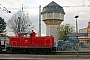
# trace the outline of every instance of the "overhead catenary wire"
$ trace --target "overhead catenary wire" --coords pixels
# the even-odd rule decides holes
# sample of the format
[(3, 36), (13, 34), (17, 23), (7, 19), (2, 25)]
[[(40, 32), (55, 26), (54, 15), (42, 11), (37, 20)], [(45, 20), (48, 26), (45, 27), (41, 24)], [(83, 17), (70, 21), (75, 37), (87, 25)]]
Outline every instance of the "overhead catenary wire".
[(10, 13), (12, 12), (10, 11), (5, 7), (1, 4), (0, 4), (2, 7), (3, 11), (7, 11), (5, 12)]
[[(88, 0), (88, 4), (89, 2), (88, 6), (85, 6), (85, 0), (82, 0), (82, 5), (80, 6), (61, 6), (64, 7), (90, 7), (90, 0)], [(24, 7), (25, 4), (20, 1), (22, 0), (18, 0), (19, 4), (21, 4), (22, 5), (23, 3), (23, 8), (30, 9), (37, 9), (38, 7), (39, 6), (35, 7), (29, 7), (31, 6)], [(8, 8), (11, 9), (15, 9), (13, 10), (21, 9), (17, 7), (18, 8)], [(43, 8), (42, 6), (41, 8)]]
[(18, 0), (22, 5), (23, 3), (22, 4), (20, 0)]
[[(82, 3), (84, 3), (80, 6), (61, 6), (65, 8), (65, 7), (90, 7), (90, 1), (88, 0), (89, 5), (87, 6), (85, 4), (85, 0), (82, 0)], [(39, 6), (35, 7), (27, 6), (19, 0), (18, 0), (21, 5), (23, 4), (23, 8), (30, 9), (37, 9), (38, 7)], [(8, 8), (11, 9), (15, 9), (13, 10), (17, 9), (16, 10), (21, 8), (18, 7), (16, 8)], [(41, 8), (43, 8), (42, 6)], [(27, 7), (24, 7), (25, 6)]]

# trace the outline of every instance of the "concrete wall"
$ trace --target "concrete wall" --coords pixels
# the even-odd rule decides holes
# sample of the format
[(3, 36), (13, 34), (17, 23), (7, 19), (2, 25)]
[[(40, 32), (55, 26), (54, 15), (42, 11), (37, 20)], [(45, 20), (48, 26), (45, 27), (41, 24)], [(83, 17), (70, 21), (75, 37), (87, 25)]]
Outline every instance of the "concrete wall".
[(58, 35), (57, 30), (59, 26), (60, 25), (47, 25), (46, 28), (46, 35), (49, 36), (51, 35), (55, 37), (53, 38), (56, 40), (58, 40)]

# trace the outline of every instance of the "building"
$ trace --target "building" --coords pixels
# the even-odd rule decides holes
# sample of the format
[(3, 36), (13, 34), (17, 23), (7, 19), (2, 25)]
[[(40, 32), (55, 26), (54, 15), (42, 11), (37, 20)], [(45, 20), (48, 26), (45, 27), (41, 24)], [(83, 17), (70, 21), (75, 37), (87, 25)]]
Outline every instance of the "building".
[(65, 13), (63, 7), (62, 7), (53, 1), (44, 7), (43, 8), (42, 13), (41, 11), (42, 17), (43, 22), (46, 24), (46, 34), (47, 36), (51, 35), (54, 36), (55, 40), (58, 40), (58, 36), (57, 31), (58, 28), (62, 22), (63, 20), (64, 22), (64, 17)]
[(88, 37), (90, 37), (90, 22), (88, 22), (88, 28), (87, 29)]
[(84, 42), (84, 44), (90, 44), (90, 22), (88, 22), (88, 27), (86, 28), (81, 29), (80, 28), (79, 33), (87, 33), (89, 35), (87, 36), (79, 37), (79, 41), (82, 42)]
[(80, 28), (79, 33), (88, 33), (87, 28), (82, 28), (84, 29), (81, 29)]

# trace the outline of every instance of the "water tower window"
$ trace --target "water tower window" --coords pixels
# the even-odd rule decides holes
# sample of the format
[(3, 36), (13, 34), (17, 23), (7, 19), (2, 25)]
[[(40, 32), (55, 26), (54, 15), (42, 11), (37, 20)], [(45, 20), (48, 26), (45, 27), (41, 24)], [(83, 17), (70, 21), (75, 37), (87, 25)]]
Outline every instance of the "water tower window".
[(51, 8), (52, 10), (52, 5)]
[(44, 10), (46, 10), (45, 6), (43, 9)]
[(51, 17), (51, 15), (48, 16)]
[(58, 13), (60, 12), (56, 12), (54, 13)]
[(58, 15), (55, 16), (58, 17)]

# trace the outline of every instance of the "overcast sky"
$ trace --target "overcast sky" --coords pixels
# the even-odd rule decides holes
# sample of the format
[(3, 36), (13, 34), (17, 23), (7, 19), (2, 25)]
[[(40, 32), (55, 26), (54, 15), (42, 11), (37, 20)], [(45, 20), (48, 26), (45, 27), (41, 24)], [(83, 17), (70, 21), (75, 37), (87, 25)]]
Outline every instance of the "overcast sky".
[[(20, 10), (22, 6), (22, 3), (24, 7), (24, 11), (29, 13), (30, 19), (35, 27), (36, 32), (38, 32), (38, 28), (39, 24), (38, 26), (39, 16), (39, 6), (40, 4), (42, 8), (51, 2), (54, 1), (58, 4), (64, 8), (65, 13), (66, 13), (64, 17), (64, 21), (61, 23), (64, 24), (68, 23), (73, 25), (74, 27), (75, 25), (75, 21), (76, 21), (74, 17), (77, 15), (79, 16), (78, 21), (78, 29), (87, 28), (88, 23), (90, 20), (90, 7), (86, 7), (89, 6), (90, 6), (90, 1), (88, 0), (0, 0), (0, 8), (1, 6), (0, 13), (0, 17), (4, 18), (6, 22), (7, 21), (8, 21), (14, 13)], [(42, 28), (41, 32), (42, 30), (42, 35), (45, 35), (46, 33), (46, 27), (43, 21), (42, 22)], [(3, 11), (3, 7), (5, 7), (9, 10), (12, 12), (10, 14), (5, 11)], [(81, 6), (79, 7), (72, 7), (73, 6)], [(85, 7), (82, 7), (83, 4)], [(70, 7), (66, 7), (66, 6), (70, 6)]]

